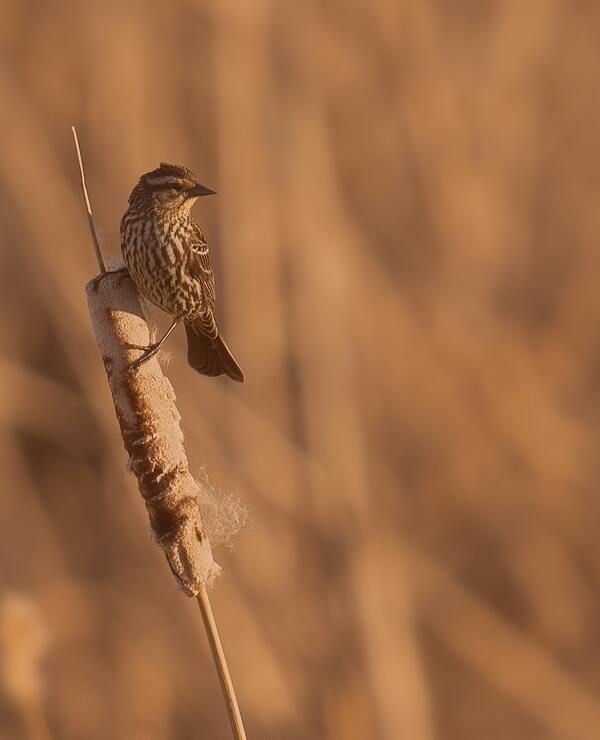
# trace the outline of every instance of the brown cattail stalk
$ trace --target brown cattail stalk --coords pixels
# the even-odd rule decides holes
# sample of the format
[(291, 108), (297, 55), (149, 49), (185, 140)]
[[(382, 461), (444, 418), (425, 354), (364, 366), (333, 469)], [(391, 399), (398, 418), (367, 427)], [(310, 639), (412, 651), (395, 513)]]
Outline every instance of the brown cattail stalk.
[(85, 176), (82, 157), (77, 134), (75, 126), (72, 126), (72, 132), (74, 140), (80, 173), (81, 186), (85, 204), (87, 217), (92, 239), (99, 268), (101, 273), (105, 273), (106, 271), (97, 235), (95, 228), (91, 206), (85, 182)]
[[(129, 366), (140, 353), (131, 346), (147, 346), (150, 342), (150, 332), (133, 283), (125, 269), (114, 272), (103, 272), (87, 284), (86, 291), (90, 315), (104, 364), (125, 447), (129, 456), (129, 468), (135, 475), (149, 515), (153, 538), (162, 549), (180, 588), (189, 596), (197, 596), (204, 623), (226, 702), (234, 739), (245, 740), (246, 735), (209, 600), (207, 589), (221, 570), (214, 560), (199, 506), (200, 488), (190, 473), (173, 389), (155, 357), (134, 370)], [(83, 178), (82, 186), (93, 233), (93, 221)], [(103, 262), (99, 256), (99, 267), (103, 271)]]

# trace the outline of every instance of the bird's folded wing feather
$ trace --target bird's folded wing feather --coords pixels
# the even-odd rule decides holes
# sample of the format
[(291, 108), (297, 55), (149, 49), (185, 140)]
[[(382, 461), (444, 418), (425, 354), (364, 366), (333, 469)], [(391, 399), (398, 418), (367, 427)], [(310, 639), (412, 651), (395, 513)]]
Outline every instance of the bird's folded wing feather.
[(193, 280), (198, 282), (202, 296), (203, 308), (198, 318), (194, 323), (194, 327), (210, 338), (215, 339), (219, 333), (214, 313), (214, 309), (216, 301), (216, 294), (214, 276), (210, 260), (209, 250), (203, 234), (199, 226), (194, 223), (194, 230), (191, 242), (191, 254), (188, 264), (188, 271)]

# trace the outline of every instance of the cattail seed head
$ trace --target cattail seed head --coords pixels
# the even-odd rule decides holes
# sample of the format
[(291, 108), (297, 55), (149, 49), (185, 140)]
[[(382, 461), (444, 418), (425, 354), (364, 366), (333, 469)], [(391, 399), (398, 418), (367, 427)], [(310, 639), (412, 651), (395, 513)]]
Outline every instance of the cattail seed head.
[(181, 589), (190, 596), (196, 595), (202, 585), (210, 584), (221, 569), (214, 561), (199, 506), (200, 489), (189, 470), (173, 387), (164, 375), (156, 357), (133, 371), (130, 366), (135, 357), (135, 350), (127, 349), (129, 345), (148, 345), (149, 332), (134, 286), (127, 274), (114, 272), (100, 276), (87, 285), (86, 291), (91, 318), (105, 366), (124, 443), (129, 456), (128, 467), (135, 475), (149, 515), (153, 539), (160, 545)]

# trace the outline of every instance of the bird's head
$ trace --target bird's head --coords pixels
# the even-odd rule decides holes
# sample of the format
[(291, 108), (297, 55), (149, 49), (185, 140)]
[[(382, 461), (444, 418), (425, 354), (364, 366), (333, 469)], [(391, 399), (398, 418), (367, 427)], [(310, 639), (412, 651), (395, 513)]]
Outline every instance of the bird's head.
[(160, 210), (183, 210), (188, 212), (199, 196), (214, 194), (216, 192), (200, 184), (193, 173), (183, 166), (161, 163), (158, 168), (141, 176), (129, 199), (130, 205), (142, 204)]

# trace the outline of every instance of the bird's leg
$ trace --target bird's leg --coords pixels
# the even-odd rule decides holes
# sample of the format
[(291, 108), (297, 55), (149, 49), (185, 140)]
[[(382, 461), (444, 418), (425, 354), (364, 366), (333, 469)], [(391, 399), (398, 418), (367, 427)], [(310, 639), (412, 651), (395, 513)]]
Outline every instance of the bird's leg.
[(136, 369), (156, 355), (162, 345), (170, 335), (178, 324), (179, 320), (175, 319), (164, 335), (158, 342), (145, 346), (129, 344), (127, 346), (132, 349), (138, 349), (143, 350), (143, 354), (129, 365), (130, 369)]

